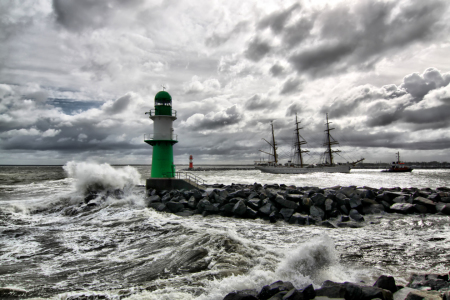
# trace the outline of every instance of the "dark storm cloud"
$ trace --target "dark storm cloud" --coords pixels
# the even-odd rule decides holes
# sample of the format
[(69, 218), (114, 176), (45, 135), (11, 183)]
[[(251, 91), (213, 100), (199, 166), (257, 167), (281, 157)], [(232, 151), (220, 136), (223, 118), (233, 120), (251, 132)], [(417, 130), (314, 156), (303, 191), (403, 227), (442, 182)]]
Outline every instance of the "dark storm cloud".
[(67, 114), (64, 109), (54, 106), (55, 101), (45, 101), (45, 93), (39, 91), (24, 93), (21, 97), (21, 86), (9, 86), (0, 84), (0, 109), (2, 113), (0, 120), (0, 149), (7, 150), (25, 150), (54, 151), (70, 153), (99, 150), (127, 150), (140, 149), (145, 147), (145, 143), (139, 143), (136, 138), (143, 135), (150, 122), (147, 118), (137, 119), (136, 114), (141, 115), (140, 107), (145, 107), (144, 100), (131, 92), (126, 95), (96, 108), (90, 107), (84, 110), (72, 110), (72, 115)]
[(297, 78), (290, 78), (284, 82), (283, 86), (280, 92), (280, 94), (287, 94), (292, 93), (299, 90), (301, 84), (301, 80)]
[(257, 37), (250, 41), (250, 42), (244, 54), (249, 59), (256, 62), (262, 59), (265, 55), (269, 53), (271, 49), (271, 47), (268, 42), (260, 40), (261, 39)]
[(210, 113), (206, 115), (198, 114), (193, 115), (186, 121), (186, 125), (189, 129), (198, 130), (213, 130), (238, 123), (242, 120), (243, 116), (235, 104), (227, 109), (216, 113)]
[[(341, 96), (334, 99), (332, 104), (321, 109), (321, 113), (332, 112), (333, 118), (338, 118), (363, 114), (367, 116), (367, 126), (374, 127), (387, 126), (397, 122), (413, 124), (418, 124), (410, 128), (414, 130), (419, 130), (427, 128), (445, 128), (448, 124), (446, 116), (450, 114), (450, 103), (446, 102), (447, 97), (444, 90), (441, 94), (433, 94), (433, 92), (438, 92), (450, 84), (448, 73), (441, 74), (440, 71), (434, 68), (428, 68), (423, 74), (415, 73), (405, 76), (403, 81), (398, 87), (393, 84), (379, 88), (369, 85), (356, 87)], [(419, 109), (415, 105), (430, 103), (432, 101), (436, 101), (433, 107), (423, 107)]]
[(130, 102), (131, 95), (128, 94), (116, 100), (111, 106), (106, 108), (106, 112), (113, 114), (115, 114), (123, 112), (128, 106)]
[(278, 33), (282, 31), (285, 26), (285, 24), (289, 21), (290, 17), (294, 11), (296, 11), (300, 6), (299, 4), (295, 4), (283, 11), (276, 11), (273, 13), (267, 16), (260, 21), (258, 25), (259, 29), (264, 29), (268, 27), (272, 28), (271, 29), (274, 33)]
[(282, 74), (284, 72), (284, 68), (281, 66), (277, 64), (275, 64), (269, 69), (271, 70), (269, 70), (272, 75), (272, 76), (277, 77), (277, 76)]
[(258, 94), (255, 94), (245, 102), (245, 108), (249, 110), (255, 110), (274, 109), (279, 106), (279, 102), (272, 101), (269, 99), (262, 96)]
[[(263, 18), (258, 24), (257, 29), (262, 30), (268, 27), (272, 29), (274, 35), (282, 38), (282, 44), (276, 49), (256, 40), (249, 43), (246, 55), (250, 60), (258, 61), (268, 54), (293, 50), (288, 53), (288, 60), (297, 72), (315, 77), (327, 76), (352, 70), (363, 70), (372, 69), (377, 63), (388, 55), (401, 51), (411, 44), (428, 43), (445, 37), (444, 32), (448, 31), (448, 24), (445, 20), (450, 2), (442, 0), (423, 1), (417, 0), (408, 0), (400, 2), (371, 1), (365, 0), (351, 6), (346, 3), (326, 7), (319, 11), (301, 9), (297, 6), (275, 13)], [(296, 19), (293, 23), (286, 22), (295, 15)]]
[(125, 9), (133, 8), (139, 5), (143, 1), (139, 0), (129, 0), (125, 1), (113, 0), (100, 1), (92, 0), (79, 0), (75, 1), (67, 0), (53, 0), (53, 7), (56, 17), (56, 21), (65, 28), (72, 31), (81, 31), (90, 28), (94, 29), (101, 28), (107, 25), (111, 22), (113, 22), (113, 16), (115, 12)]

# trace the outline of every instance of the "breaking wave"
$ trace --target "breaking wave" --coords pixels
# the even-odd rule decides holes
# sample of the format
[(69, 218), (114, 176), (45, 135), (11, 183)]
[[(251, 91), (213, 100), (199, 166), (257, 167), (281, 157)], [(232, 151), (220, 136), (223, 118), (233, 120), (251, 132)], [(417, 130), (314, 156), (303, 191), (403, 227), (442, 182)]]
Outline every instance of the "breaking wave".
[(77, 191), (87, 193), (91, 191), (105, 190), (124, 189), (141, 183), (141, 177), (137, 169), (130, 166), (119, 168), (115, 168), (108, 164), (101, 164), (86, 162), (79, 162), (71, 161), (62, 166), (69, 178), (75, 178)]

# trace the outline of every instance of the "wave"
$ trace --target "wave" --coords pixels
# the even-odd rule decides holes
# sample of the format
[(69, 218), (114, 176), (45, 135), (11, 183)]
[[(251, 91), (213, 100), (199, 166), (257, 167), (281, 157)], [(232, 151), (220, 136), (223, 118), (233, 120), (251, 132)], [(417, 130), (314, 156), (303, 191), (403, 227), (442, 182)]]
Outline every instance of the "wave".
[(75, 178), (77, 191), (84, 193), (88, 193), (92, 191), (123, 189), (132, 186), (137, 185), (141, 183), (141, 176), (138, 171), (138, 170), (130, 166), (119, 168), (115, 168), (106, 163), (102, 164), (87, 162), (79, 162), (71, 161), (62, 166), (69, 178)]

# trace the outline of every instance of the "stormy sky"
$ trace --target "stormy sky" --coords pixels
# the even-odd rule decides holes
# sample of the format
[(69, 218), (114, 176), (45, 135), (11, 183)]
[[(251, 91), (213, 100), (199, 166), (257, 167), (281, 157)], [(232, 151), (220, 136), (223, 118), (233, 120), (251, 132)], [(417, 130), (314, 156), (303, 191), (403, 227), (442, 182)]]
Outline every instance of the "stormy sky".
[(63, 164), (70, 160), (106, 162), (113, 164), (151, 164), (152, 147), (144, 143), (143, 136), (153, 132), (153, 123), (144, 113), (154, 107), (154, 95), (164, 87), (171, 94), (178, 119), (173, 123), (179, 142), (174, 146), (175, 164), (187, 164), (189, 155), (194, 155), (194, 163), (251, 163), (264, 157), (258, 150), (268, 150), (262, 138), (270, 139), (270, 121), (273, 120), (280, 155), (287, 158), (291, 151), (296, 113), (302, 124), (301, 134), (309, 144), (303, 146), (311, 151), (307, 160), (312, 163), (322, 151), (325, 117), (327, 112), (334, 128), (332, 132), (342, 151), (341, 162), (365, 157), (367, 162), (393, 161), (398, 150), (406, 161), (449, 161), (450, 130), (450, 2), (446, 0), (272, 1), (76, 0), (0, 1), (0, 164)]

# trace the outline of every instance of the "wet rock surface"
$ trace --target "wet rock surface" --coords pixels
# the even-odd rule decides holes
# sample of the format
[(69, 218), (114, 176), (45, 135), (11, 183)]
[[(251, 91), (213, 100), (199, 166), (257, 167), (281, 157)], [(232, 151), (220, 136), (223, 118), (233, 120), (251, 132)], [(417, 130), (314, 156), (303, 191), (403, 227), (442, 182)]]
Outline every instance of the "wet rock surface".
[(234, 291), (225, 296), (224, 300), (246, 299), (251, 300), (273, 300), (277, 299), (286, 300), (334, 299), (357, 300), (369, 300), (373, 299), (386, 300), (413, 300), (417, 299), (438, 300), (450, 300), (450, 284), (448, 274), (444, 275), (436, 274), (414, 274), (411, 277), (407, 287), (397, 286), (393, 277), (385, 275), (380, 276), (373, 285), (347, 282), (342, 283), (326, 280), (320, 287), (316, 289), (311, 285), (297, 288), (290, 282), (277, 281), (263, 287), (260, 291), (250, 290)]
[[(217, 215), (232, 217), (253, 219), (258, 218), (265, 219), (273, 223), (282, 220), (291, 224), (302, 225), (322, 225), (330, 228), (349, 227), (362, 227), (366, 222), (364, 216), (375, 214), (395, 213), (402, 214), (433, 214), (450, 215), (449, 193), (443, 188), (432, 189), (404, 188), (382, 188), (358, 187), (354, 186), (346, 187), (337, 186), (328, 188), (287, 186), (282, 184), (262, 185), (256, 183), (252, 185), (233, 184), (225, 186), (217, 184), (208, 186), (206, 191), (193, 190), (189, 191), (183, 190), (158, 191), (154, 190), (147, 190), (147, 200), (148, 206), (156, 210), (189, 216), (195, 214), (200, 214), (204, 216)], [(86, 205), (97, 205), (98, 198), (96, 192), (90, 192), (85, 199)], [(330, 219), (334, 222), (323, 222)]]

